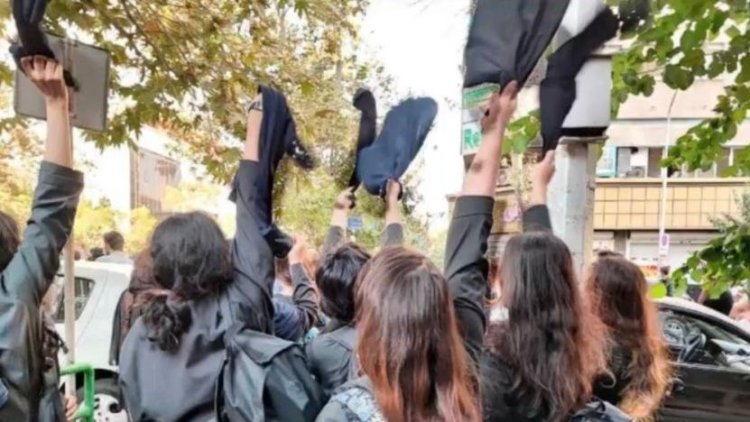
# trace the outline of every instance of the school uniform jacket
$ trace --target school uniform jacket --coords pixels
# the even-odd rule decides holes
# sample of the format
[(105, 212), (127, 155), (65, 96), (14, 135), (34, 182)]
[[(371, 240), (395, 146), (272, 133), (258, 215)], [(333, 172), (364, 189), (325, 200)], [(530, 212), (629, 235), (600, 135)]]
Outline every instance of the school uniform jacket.
[(235, 322), (241, 322), (256, 330), (267, 333), (273, 333), (272, 287), (274, 279), (273, 257), (268, 244), (261, 234), (255, 219), (257, 214), (256, 188), (259, 166), (257, 162), (241, 161), (236, 180), (237, 231), (231, 247), (234, 270), (233, 280), (221, 294), (187, 302), (192, 314), (192, 324), (181, 337), (179, 350), (173, 353), (163, 351), (148, 338), (148, 332), (141, 318), (133, 327), (124, 342), (120, 358), (120, 382), (126, 407), (133, 421), (167, 421), (188, 420), (197, 422), (211, 420), (214, 415), (214, 393), (224, 358), (224, 334)]
[(42, 349), (44, 334), (40, 305), (58, 270), (60, 254), (70, 235), (83, 185), (83, 173), (45, 161), (40, 166), (37, 186), (34, 195), (31, 214), (20, 247), (0, 276), (0, 400), (5, 396), (4, 404), (0, 404), (0, 421), (55, 421), (63, 419), (61, 398), (58, 389), (59, 378), (55, 355), (51, 362), (45, 362)]

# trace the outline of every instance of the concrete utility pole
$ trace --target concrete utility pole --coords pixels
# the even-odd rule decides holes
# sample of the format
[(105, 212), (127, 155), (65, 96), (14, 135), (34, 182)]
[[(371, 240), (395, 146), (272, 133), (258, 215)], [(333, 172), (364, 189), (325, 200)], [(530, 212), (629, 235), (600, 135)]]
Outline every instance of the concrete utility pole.
[[(580, 275), (591, 260), (592, 256), (594, 228), (593, 223), (596, 180), (596, 169), (599, 147), (607, 139), (603, 137), (587, 138), (564, 137), (561, 141), (556, 153), (556, 161), (557, 173), (550, 186), (548, 203), (555, 233), (564, 240), (572, 252), (576, 270)], [(564, 124), (564, 129), (607, 128), (610, 123), (610, 98), (612, 87), (612, 71), (611, 56), (599, 53), (593, 56), (577, 76), (577, 99)], [(563, 20), (555, 45), (559, 46), (582, 31), (606, 5), (602, 0), (571, 0), (568, 10)]]

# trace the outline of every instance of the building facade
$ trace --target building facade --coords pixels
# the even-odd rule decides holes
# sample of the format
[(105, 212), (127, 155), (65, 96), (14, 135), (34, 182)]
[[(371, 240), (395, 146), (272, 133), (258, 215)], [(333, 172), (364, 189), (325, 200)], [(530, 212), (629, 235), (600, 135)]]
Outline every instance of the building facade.
[[(748, 187), (748, 179), (743, 177), (721, 177), (723, 173), (733, 165), (736, 154), (750, 142), (750, 121), (741, 125), (736, 136), (723, 150), (719, 160), (710, 169), (693, 171), (682, 168), (676, 171), (668, 178), (665, 221), (668, 243), (659, 247), (660, 210), (662, 194), (661, 163), (667, 131), (668, 118), (671, 114), (671, 145), (692, 126), (711, 116), (717, 97), (723, 92), (724, 80), (705, 80), (696, 82), (689, 90), (678, 92), (671, 111), (669, 107), (674, 92), (663, 84), (658, 84), (652, 97), (632, 97), (621, 108), (618, 119), (612, 122), (597, 168), (594, 215), (594, 250), (608, 250), (620, 252), (647, 270), (657, 272), (660, 253), (666, 256), (663, 263), (674, 269), (684, 264), (691, 254), (706, 245), (718, 232), (712, 220), (725, 215), (734, 216), (739, 212), (738, 200)], [(491, 255), (499, 254), (508, 238), (520, 230), (520, 209), (505, 170), (501, 168), (496, 195), (495, 221), (490, 249)]]

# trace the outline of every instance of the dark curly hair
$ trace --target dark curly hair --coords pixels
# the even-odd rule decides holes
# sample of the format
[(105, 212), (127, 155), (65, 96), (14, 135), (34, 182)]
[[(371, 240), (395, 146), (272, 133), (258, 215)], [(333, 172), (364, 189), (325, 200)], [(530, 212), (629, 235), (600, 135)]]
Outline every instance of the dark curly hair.
[(594, 381), (599, 374), (606, 370), (606, 363), (601, 322), (596, 318), (580, 293), (569, 249), (562, 240), (548, 232), (534, 232), (515, 236), (507, 244), (499, 271), (502, 290), (501, 302), (508, 310), (508, 320), (490, 327), (486, 342), (491, 356), (509, 367), (512, 381), (509, 397), (495, 397), (493, 380), (483, 381), (484, 400), (511, 400), (518, 403), (518, 412), (532, 418), (559, 422), (567, 418), (590, 399)]
[(232, 268), (230, 249), (228, 243), (216, 222), (204, 213), (190, 212), (169, 217), (157, 226), (153, 233), (150, 248), (154, 277), (157, 284), (164, 289), (164, 293), (154, 298), (143, 318), (145, 324), (149, 331), (149, 338), (158, 344), (162, 350), (173, 352), (179, 348), (180, 337), (190, 326), (192, 322), (190, 307), (185, 302), (211, 297), (220, 293), (231, 280)]

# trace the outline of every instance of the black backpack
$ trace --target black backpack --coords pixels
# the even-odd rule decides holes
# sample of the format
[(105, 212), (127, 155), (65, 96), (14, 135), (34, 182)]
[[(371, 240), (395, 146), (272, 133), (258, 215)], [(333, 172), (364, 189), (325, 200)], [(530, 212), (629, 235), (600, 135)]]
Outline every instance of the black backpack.
[(220, 422), (314, 421), (325, 404), (325, 397), (321, 388), (309, 372), (304, 352), (300, 345), (273, 336), (236, 325), (225, 333), (225, 360), (218, 378), (215, 400), (216, 412), (216, 420)]
[(605, 401), (598, 399), (594, 399), (583, 408), (580, 410), (571, 418), (571, 422), (633, 422), (634, 419), (617, 407)]

